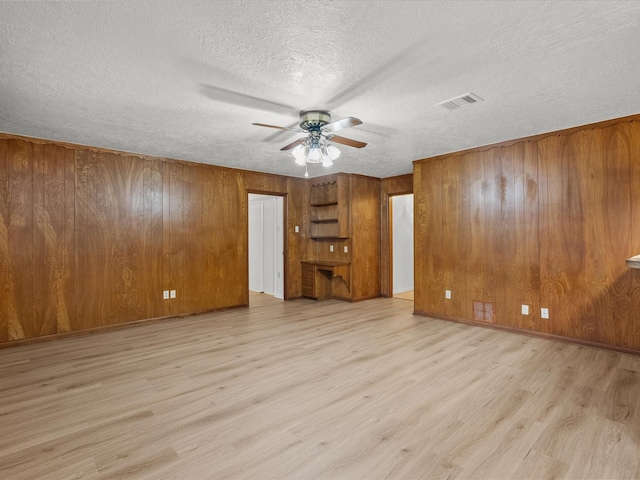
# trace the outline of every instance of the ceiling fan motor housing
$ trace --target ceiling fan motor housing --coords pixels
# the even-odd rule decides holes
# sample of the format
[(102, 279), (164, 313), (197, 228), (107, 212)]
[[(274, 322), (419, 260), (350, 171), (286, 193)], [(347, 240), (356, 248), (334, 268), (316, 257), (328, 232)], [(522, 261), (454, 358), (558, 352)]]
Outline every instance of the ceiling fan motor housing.
[(320, 131), (321, 127), (331, 122), (331, 117), (328, 111), (312, 110), (307, 111), (300, 111), (300, 121), (299, 125), (302, 130), (307, 132)]

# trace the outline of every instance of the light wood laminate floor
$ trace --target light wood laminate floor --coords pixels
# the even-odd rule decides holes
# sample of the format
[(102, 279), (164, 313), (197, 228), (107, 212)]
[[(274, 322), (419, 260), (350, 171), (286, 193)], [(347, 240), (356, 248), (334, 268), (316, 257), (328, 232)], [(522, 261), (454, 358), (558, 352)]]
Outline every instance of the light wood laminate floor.
[(251, 294), (251, 307), (51, 342), (0, 350), (0, 479), (73, 478), (200, 479), (404, 479), (463, 478), (475, 479), (640, 478), (640, 361), (638, 357), (414, 316), (411, 302), (391, 298), (355, 303), (301, 300), (286, 303), (264, 295)]
[(392, 295), (395, 299), (396, 298), (407, 300), (414, 301), (414, 291), (412, 290), (410, 291), (404, 292)]

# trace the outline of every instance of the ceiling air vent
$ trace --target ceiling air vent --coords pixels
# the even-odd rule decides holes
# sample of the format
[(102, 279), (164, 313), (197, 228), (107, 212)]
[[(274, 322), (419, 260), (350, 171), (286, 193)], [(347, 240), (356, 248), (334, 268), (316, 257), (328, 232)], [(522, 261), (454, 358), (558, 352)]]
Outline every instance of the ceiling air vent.
[(437, 106), (441, 106), (447, 109), (451, 110), (456, 109), (463, 106), (472, 104), (483, 101), (483, 99), (476, 95), (472, 93), (467, 93), (457, 97), (438, 103)]

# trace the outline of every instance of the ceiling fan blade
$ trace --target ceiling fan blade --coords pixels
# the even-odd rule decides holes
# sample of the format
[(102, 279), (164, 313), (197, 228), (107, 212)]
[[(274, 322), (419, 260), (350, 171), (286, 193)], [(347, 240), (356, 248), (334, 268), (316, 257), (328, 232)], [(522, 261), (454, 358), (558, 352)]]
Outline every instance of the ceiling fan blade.
[(357, 148), (361, 148), (366, 147), (367, 143), (362, 142), (343, 137), (335, 135), (326, 138), (332, 142), (338, 143), (349, 146)]
[(353, 117), (347, 117), (340, 120), (327, 124), (322, 127), (322, 130), (327, 131), (331, 131), (331, 132), (340, 130), (346, 128), (351, 127), (362, 124), (362, 122), (360, 119)]
[(244, 107), (276, 113), (285, 115), (298, 116), (298, 110), (290, 106), (234, 91), (206, 84), (201, 84), (201, 91), (208, 97), (215, 101), (221, 102)]
[(262, 140), (264, 142), (272, 142), (280, 139), (282, 135), (287, 135), (286, 131), (287, 132), (291, 131), (298, 126), (298, 121), (294, 122), (289, 125), (286, 127), (292, 130), (278, 130), (274, 132), (273, 133)]
[(260, 126), (265, 127), (272, 128), (289, 131), (298, 132), (302, 132), (302, 130), (288, 127), (285, 127), (272, 125), (260, 123), (252, 123), (252, 125)]
[(306, 138), (302, 138), (300, 139), (299, 139), (282, 148), (281, 147), (281, 151), (284, 151), (292, 149), (301, 144), (304, 143), (305, 139)]

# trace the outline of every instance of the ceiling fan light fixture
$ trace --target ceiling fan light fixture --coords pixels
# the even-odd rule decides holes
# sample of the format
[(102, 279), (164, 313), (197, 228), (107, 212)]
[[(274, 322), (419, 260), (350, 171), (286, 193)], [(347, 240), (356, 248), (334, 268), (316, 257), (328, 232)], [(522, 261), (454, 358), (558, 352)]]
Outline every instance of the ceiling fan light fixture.
[(333, 165), (333, 160), (330, 155), (326, 143), (321, 144), (320, 152), (321, 150), (322, 163), (323, 167), (329, 167)]
[(321, 156), (322, 157), (320, 149), (318, 145), (311, 145), (307, 158), (307, 162), (310, 163), (320, 163), (322, 160)]
[(307, 139), (302, 143), (298, 145), (291, 151), (292, 155), (295, 159), (295, 163), (301, 166), (306, 166), (310, 163), (321, 163), (325, 167), (330, 167), (333, 165), (333, 161), (340, 156), (340, 150), (333, 145), (329, 145), (327, 141), (321, 138), (320, 140), (314, 141)]
[(337, 159), (340, 155), (340, 150), (336, 147), (332, 145), (328, 145), (327, 148), (328, 154), (332, 161)]
[(293, 149), (292, 154), (294, 156), (296, 164), (303, 166), (306, 164), (306, 159), (308, 152), (308, 145), (304, 144), (301, 144)]
[(355, 148), (362, 148), (368, 144), (339, 136), (333, 132), (362, 124), (362, 121), (354, 117), (347, 117), (332, 123), (329, 111), (319, 110), (300, 111), (299, 129), (259, 123), (253, 125), (291, 131), (307, 133), (307, 137), (299, 139), (283, 147), (280, 151), (290, 151), (295, 159), (295, 163), (305, 167), (305, 177), (309, 176), (307, 169), (309, 163), (321, 163), (325, 167), (332, 166), (341, 153), (339, 149), (328, 143), (332, 141)]

